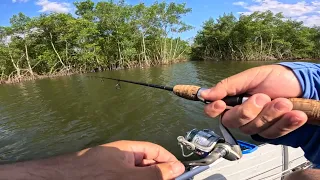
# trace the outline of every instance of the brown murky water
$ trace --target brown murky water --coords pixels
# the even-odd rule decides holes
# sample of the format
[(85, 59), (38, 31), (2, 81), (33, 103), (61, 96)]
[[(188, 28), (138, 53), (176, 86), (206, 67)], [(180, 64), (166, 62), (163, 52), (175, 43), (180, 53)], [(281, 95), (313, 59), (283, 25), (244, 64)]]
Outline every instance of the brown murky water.
[[(180, 158), (180, 150), (177, 144), (176, 137), (194, 128), (209, 128), (218, 132), (217, 119), (213, 119), (206, 116), (203, 111), (203, 104), (199, 102), (194, 102), (180, 98), (169, 92), (131, 84), (121, 83), (121, 89), (115, 89), (116, 81), (104, 81), (88, 78), (84, 75), (75, 75), (68, 77), (62, 77), (54, 79), (45, 79), (17, 84), (0, 86), (0, 163), (5, 163), (47, 157), (68, 152), (76, 151), (88, 147), (122, 139), (148, 141), (160, 144)], [(192, 84), (204, 87), (210, 87), (220, 80), (243, 70), (267, 63), (259, 62), (187, 62), (168, 66), (156, 67), (144, 69), (135, 69), (94, 73), (89, 75), (104, 76), (171, 86), (178, 84)], [(232, 131), (236, 138), (253, 142), (250, 138), (237, 131)]]

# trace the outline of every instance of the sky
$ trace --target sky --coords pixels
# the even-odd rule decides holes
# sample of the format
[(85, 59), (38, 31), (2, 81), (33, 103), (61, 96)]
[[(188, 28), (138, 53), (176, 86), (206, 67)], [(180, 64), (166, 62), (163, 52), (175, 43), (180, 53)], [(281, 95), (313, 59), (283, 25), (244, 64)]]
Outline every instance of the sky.
[[(300, 21), (303, 21), (306, 26), (320, 25), (320, 0), (304, 0), (306, 1), (298, 0), (175, 0), (177, 1), (170, 0), (165, 1), (167, 2), (186, 3), (186, 6), (192, 8), (192, 12), (183, 17), (183, 20), (188, 24), (192, 25), (194, 28), (191, 30), (182, 34), (181, 37), (184, 39), (188, 39), (194, 37), (199, 29), (200, 30), (203, 23), (211, 17), (215, 19), (217, 18), (225, 13), (232, 13), (237, 17), (241, 14), (249, 14), (255, 11), (263, 11), (270, 10), (275, 13), (282, 12), (285, 17)], [(31, 17), (37, 16), (42, 13), (58, 12), (61, 13), (74, 13), (75, 9), (73, 5), (74, 0), (0, 0), (0, 26), (8, 26), (10, 23), (10, 17), (21, 12)], [(143, 1), (146, 4), (152, 4), (155, 0), (126, 0), (127, 3), (132, 4), (136, 4)], [(96, 2), (99, 0), (94, 0), (92, 1)]]

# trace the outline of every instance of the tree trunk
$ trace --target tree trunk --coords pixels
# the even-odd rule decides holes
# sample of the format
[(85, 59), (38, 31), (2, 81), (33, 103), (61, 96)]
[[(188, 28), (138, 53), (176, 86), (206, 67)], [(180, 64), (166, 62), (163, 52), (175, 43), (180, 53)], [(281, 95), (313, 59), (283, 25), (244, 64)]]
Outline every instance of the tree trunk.
[(147, 65), (149, 65), (148, 59), (146, 55), (146, 49), (145, 40), (144, 33), (142, 33), (142, 40), (143, 46), (142, 44), (143, 48), (143, 54), (144, 60)]
[(49, 35), (50, 34), (51, 41), (50, 39), (51, 45), (58, 58), (60, 62), (63, 66), (65, 69), (66, 66), (63, 62), (61, 58), (54, 45), (52, 39), (52, 33), (50, 31)]
[(232, 46), (232, 41), (230, 40), (229, 39), (228, 43), (231, 50), (231, 60), (234, 60), (234, 50)]
[(121, 67), (122, 63), (122, 57), (120, 45), (119, 41), (117, 41), (118, 49), (119, 57), (120, 59), (119, 64)]
[(163, 51), (162, 53), (164, 54), (162, 54), (164, 62), (165, 62), (166, 65), (167, 61), (167, 56), (166, 58), (167, 48), (166, 50), (167, 47), (166, 42), (168, 31), (167, 30), (167, 26), (165, 26), (164, 29), (165, 34), (163, 40), (164, 38)]
[(273, 45), (273, 33), (272, 35), (270, 44), (269, 53), (269, 55), (270, 57), (271, 53)]
[(17, 75), (20, 80), (21, 77), (21, 70), (18, 66), (18, 64), (15, 64), (11, 51), (9, 46), (8, 44), (8, 48), (11, 61), (13, 65), (17, 72)]
[(164, 49), (163, 47), (164, 51), (163, 52), (163, 56), (165, 63), (167, 63), (167, 59), (166, 54), (167, 53), (166, 46), (166, 37), (165, 35), (164, 42)]
[(214, 39), (217, 41), (220, 54), (220, 58), (222, 58), (223, 54), (222, 56), (222, 52), (221, 49), (220, 44), (217, 38)]
[(175, 58), (177, 50), (178, 44), (178, 38), (176, 41), (175, 51), (174, 49), (173, 60)]
[(65, 59), (67, 63), (68, 61), (68, 46), (67, 41), (65, 41), (66, 43), (65, 56), (66, 56)]
[(262, 58), (263, 44), (263, 42), (261, 34), (260, 35), (260, 58)]
[(25, 53), (28, 66), (29, 72), (33, 78), (34, 74), (32, 68), (30, 64), (28, 53), (28, 50), (26, 42), (25, 45)]
[(2, 69), (1, 77), (1, 81), (2, 81), (4, 76), (5, 76), (4, 70)]
[(172, 48), (173, 44), (172, 46), (173, 39), (171, 39), (170, 45), (169, 58), (173, 60), (172, 55)]
[(178, 55), (177, 59), (178, 58), (184, 53), (186, 49), (185, 49)]

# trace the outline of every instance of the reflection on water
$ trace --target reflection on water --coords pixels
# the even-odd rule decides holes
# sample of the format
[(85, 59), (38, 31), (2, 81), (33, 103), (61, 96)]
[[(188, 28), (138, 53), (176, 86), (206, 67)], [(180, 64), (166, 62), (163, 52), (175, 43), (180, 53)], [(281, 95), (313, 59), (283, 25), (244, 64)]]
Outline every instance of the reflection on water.
[[(203, 104), (182, 99), (169, 92), (131, 84), (121, 83), (121, 90), (114, 87), (118, 82), (105, 80), (102, 82), (97, 79), (87, 78), (85, 74), (51, 79), (45, 79), (10, 85), (1, 85), (0, 90), (0, 161), (4, 163), (46, 157), (63, 153), (76, 151), (83, 148), (122, 139), (149, 141), (160, 144), (180, 158), (180, 151), (175, 138), (194, 128), (210, 128), (218, 133), (217, 119), (208, 118), (203, 111)], [(217, 62), (188, 62), (173, 65), (143, 69), (135, 69), (94, 73), (88, 75), (104, 76), (171, 86), (178, 84), (192, 84), (206, 87), (210, 87), (222, 79), (226, 77), (251, 67), (261, 65), (261, 63)], [(236, 131), (232, 131), (237, 138), (252, 141), (246, 136)]]

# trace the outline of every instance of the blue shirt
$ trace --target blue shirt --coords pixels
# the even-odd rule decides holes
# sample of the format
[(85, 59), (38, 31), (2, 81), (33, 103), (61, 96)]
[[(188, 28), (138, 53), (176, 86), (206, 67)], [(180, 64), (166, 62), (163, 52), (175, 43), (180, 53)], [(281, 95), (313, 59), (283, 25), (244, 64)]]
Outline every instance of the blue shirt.
[[(320, 165), (320, 126), (314, 125), (306, 124), (294, 131), (284, 136), (280, 137), (276, 139), (267, 139), (262, 137), (258, 135), (251, 135), (252, 139), (262, 142), (278, 145), (280, 144), (290, 146), (296, 148), (301, 147), (305, 153), (305, 157), (311, 162), (317, 165)], [(281, 62), (280, 65), (290, 68), (294, 73), (299, 81), (303, 92), (302, 98), (312, 99), (319, 100), (320, 98), (320, 64), (304, 62)]]

